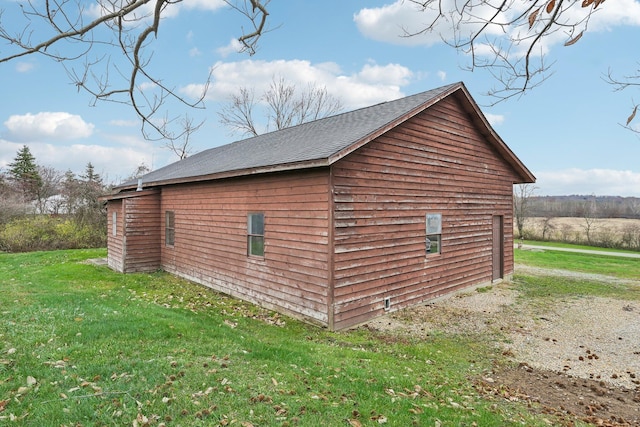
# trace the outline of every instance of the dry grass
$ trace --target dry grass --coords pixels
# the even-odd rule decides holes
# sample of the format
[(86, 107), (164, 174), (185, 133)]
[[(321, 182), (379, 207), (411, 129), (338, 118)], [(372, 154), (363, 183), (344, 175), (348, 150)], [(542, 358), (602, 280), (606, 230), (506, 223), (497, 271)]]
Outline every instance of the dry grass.
[(640, 219), (605, 218), (592, 220), (590, 232), (591, 236), (591, 242), (589, 242), (586, 234), (587, 222), (585, 218), (571, 217), (555, 217), (547, 221), (545, 218), (536, 217), (527, 219), (525, 226), (525, 237), (531, 239), (560, 241), (568, 243), (589, 243), (606, 247), (614, 247), (640, 250)]

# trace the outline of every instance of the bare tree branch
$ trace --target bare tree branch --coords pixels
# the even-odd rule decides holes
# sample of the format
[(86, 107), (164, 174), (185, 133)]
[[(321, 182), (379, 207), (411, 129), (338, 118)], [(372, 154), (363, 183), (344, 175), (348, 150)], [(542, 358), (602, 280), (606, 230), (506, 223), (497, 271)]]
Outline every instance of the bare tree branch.
[[(634, 74), (625, 76), (621, 78), (615, 77), (611, 69), (609, 69), (607, 74), (604, 79), (605, 81), (613, 86), (615, 91), (622, 91), (629, 88), (640, 88), (640, 63), (639, 67)], [(632, 105), (630, 114), (627, 118), (625, 123), (620, 125), (632, 131), (640, 134), (640, 125), (633, 125), (637, 123), (636, 116), (637, 111), (640, 104), (637, 103), (632, 100)]]
[[(204, 101), (211, 77), (211, 70), (207, 77), (203, 92), (197, 100), (191, 102), (179, 94), (175, 87), (166, 84), (159, 72), (151, 68), (154, 40), (158, 37), (162, 18), (169, 8), (177, 8), (184, 0), (99, 0), (89, 9), (83, 0), (48, 0), (43, 3), (28, 1), (18, 3), (25, 20), (23, 25), (15, 35), (10, 29), (22, 24), (3, 21), (3, 11), (0, 11), (0, 39), (5, 41), (9, 47), (8, 53), (0, 57), (0, 63), (10, 62), (30, 55), (39, 54), (60, 62), (77, 89), (85, 91), (92, 96), (92, 104), (102, 101), (121, 103), (131, 106), (141, 121), (141, 130), (145, 138), (152, 140), (169, 140), (168, 147), (181, 145), (178, 141), (188, 141), (190, 135), (202, 125), (195, 125), (188, 117), (181, 119), (179, 115), (170, 117), (166, 114), (169, 104), (177, 103), (190, 108), (204, 108)], [(251, 29), (237, 38), (249, 53), (254, 53), (259, 39), (266, 30), (268, 0), (225, 0), (232, 10), (238, 11), (247, 18)], [(182, 130), (173, 130), (177, 126)]]
[(222, 108), (218, 115), (221, 123), (225, 126), (231, 129), (232, 133), (237, 132), (244, 135), (248, 135), (257, 136), (259, 133), (256, 127), (254, 119), (255, 99), (253, 91), (241, 86), (238, 93), (230, 96), (229, 103)]
[(181, 129), (183, 129), (179, 138), (170, 138), (165, 142), (164, 147), (168, 149), (176, 155), (181, 160), (189, 156), (191, 153), (190, 139), (191, 135), (198, 131), (200, 127), (204, 124), (204, 122), (194, 125), (193, 121), (189, 116), (185, 116), (181, 124)]
[[(499, 101), (519, 96), (544, 82), (551, 74), (551, 64), (544, 60), (548, 44), (559, 38), (565, 38), (564, 46), (574, 45), (586, 30), (590, 19), (605, 0), (463, 0), (459, 3), (446, 0), (409, 0), (430, 18), (425, 25), (417, 30), (404, 29), (404, 37), (416, 37), (430, 33), (439, 34), (445, 43), (468, 54), (470, 58), (469, 69), (487, 69), (497, 81), (497, 86), (487, 93)], [(453, 37), (446, 36), (452, 29)]]

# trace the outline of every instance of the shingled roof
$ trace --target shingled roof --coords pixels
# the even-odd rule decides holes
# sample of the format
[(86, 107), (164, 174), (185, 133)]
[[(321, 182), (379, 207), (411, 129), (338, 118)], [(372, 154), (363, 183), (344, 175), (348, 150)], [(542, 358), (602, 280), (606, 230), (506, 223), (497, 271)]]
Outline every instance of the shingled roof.
[[(141, 177), (144, 187), (224, 178), (276, 171), (300, 169), (330, 165), (346, 155), (444, 98), (455, 93), (476, 122), (482, 132), (521, 176), (524, 182), (533, 182), (535, 178), (493, 130), (468, 92), (464, 84), (460, 82), (413, 95), (306, 123), (206, 150), (151, 172)], [(135, 188), (137, 181), (129, 181), (115, 188), (120, 191)]]

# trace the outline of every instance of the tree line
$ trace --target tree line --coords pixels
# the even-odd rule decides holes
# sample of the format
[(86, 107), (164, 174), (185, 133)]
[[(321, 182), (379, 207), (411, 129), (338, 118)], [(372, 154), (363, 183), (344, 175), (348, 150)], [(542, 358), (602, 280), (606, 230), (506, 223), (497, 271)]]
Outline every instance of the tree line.
[(17, 153), (12, 163), (4, 170), (0, 170), (0, 251), (24, 251), (73, 248), (101, 247), (106, 245), (106, 208), (98, 198), (110, 190), (104, 182), (91, 163), (87, 164), (83, 173), (78, 176), (70, 170), (63, 173), (52, 168), (38, 164), (28, 146), (24, 145)]
[[(535, 196), (536, 187), (531, 184), (521, 184), (513, 188), (515, 238), (522, 239), (582, 244), (603, 247), (636, 250), (640, 251), (640, 202), (640, 198), (632, 197), (592, 196), (575, 195), (567, 196)], [(563, 218), (574, 218), (570, 222)], [(612, 219), (617, 219), (615, 227)]]
[(619, 218), (640, 219), (640, 198), (634, 197), (570, 195), (568, 196), (535, 196), (531, 198), (530, 202), (531, 215), (535, 217), (544, 217), (548, 216), (565, 217), (582, 217), (588, 208), (595, 207), (594, 215), (598, 218)]

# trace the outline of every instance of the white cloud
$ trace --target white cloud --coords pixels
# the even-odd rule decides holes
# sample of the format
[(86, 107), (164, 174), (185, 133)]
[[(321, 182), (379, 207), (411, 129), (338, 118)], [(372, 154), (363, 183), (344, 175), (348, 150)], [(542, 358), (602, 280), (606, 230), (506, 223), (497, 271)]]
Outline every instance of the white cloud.
[(243, 46), (241, 42), (236, 38), (232, 38), (229, 43), (225, 46), (216, 49), (216, 51), (220, 56), (224, 58), (232, 54), (240, 52)]
[(537, 177), (536, 185), (539, 189), (538, 194), (543, 195), (581, 195), (622, 196), (627, 197), (631, 196), (640, 197), (640, 173), (628, 170), (594, 169), (584, 169), (573, 168), (563, 170), (534, 172)]
[(392, 85), (396, 85), (400, 86), (407, 85), (412, 75), (411, 71), (406, 67), (396, 64), (389, 64), (382, 67), (374, 63), (372, 64), (366, 64), (361, 71), (357, 74), (357, 78), (364, 83)]
[[(226, 6), (228, 4), (222, 0), (188, 0), (190, 1), (173, 3), (164, 9), (162, 15), (163, 18), (169, 18), (178, 16), (181, 8), (211, 11), (215, 11)], [(90, 5), (84, 9), (84, 13), (89, 17), (94, 19), (113, 12), (115, 7), (119, 7), (120, 2), (101, 2), (97, 4)], [(129, 21), (143, 18), (148, 19), (153, 16), (155, 6), (155, 2), (150, 2), (135, 10), (134, 15), (129, 17)]]
[(501, 124), (505, 121), (505, 116), (503, 115), (487, 113), (484, 113), (484, 114), (486, 118), (492, 126), (496, 126)]
[(32, 141), (44, 138), (49, 138), (61, 140), (67, 140), (81, 138), (85, 138), (93, 134), (94, 125), (86, 122), (79, 116), (64, 112), (42, 112), (35, 114), (28, 113), (24, 115), (12, 115), (4, 124), (8, 129), (12, 139), (20, 141)]
[(425, 45), (430, 46), (441, 42), (441, 36), (436, 33), (426, 33), (412, 37), (405, 36), (418, 31), (425, 26), (428, 18), (424, 13), (420, 12), (418, 6), (410, 2), (398, 0), (393, 3), (381, 7), (371, 8), (364, 8), (354, 15), (354, 20), (359, 31), (365, 36), (375, 40), (402, 45)]
[(446, 71), (438, 71), (437, 74), (438, 78), (442, 81), (444, 82), (446, 79), (447, 75)]
[[(150, 167), (166, 164), (168, 155), (165, 150), (160, 150), (151, 143), (136, 137), (112, 137), (111, 141), (117, 143), (112, 145), (84, 144), (55, 145), (48, 143), (30, 143), (26, 144), (35, 158), (37, 164), (50, 167), (60, 172), (70, 170), (77, 174), (82, 173), (88, 163), (92, 163), (98, 173), (102, 176), (106, 183), (118, 183), (132, 174), (141, 163)], [(0, 169), (5, 169), (14, 159), (18, 151), (24, 144), (0, 139)]]
[[(357, 108), (402, 97), (404, 94), (401, 88), (409, 84), (414, 76), (409, 68), (396, 64), (378, 65), (372, 62), (365, 65), (362, 69), (352, 73), (344, 73), (337, 64), (331, 62), (314, 64), (309, 61), (299, 60), (276, 60), (272, 61), (245, 60), (237, 62), (218, 62), (213, 66), (212, 79), (207, 98), (216, 101), (225, 101), (241, 87), (254, 88), (257, 94), (263, 93), (270, 85), (274, 77), (283, 76), (286, 80), (300, 87), (305, 87), (310, 84), (326, 87), (330, 94), (341, 100), (346, 110)], [(205, 87), (200, 84), (192, 84), (183, 88), (181, 92), (196, 99)]]
[(35, 64), (31, 62), (22, 62), (22, 61), (16, 63), (16, 70), (20, 73), (25, 73), (30, 71), (35, 68)]
[(190, 1), (179, 3), (179, 4), (188, 9), (193, 9), (214, 11), (227, 6), (226, 2), (222, 0), (188, 0)]
[[(430, 46), (443, 43), (443, 39), (454, 40), (454, 28), (462, 38), (480, 29), (483, 20), (493, 15), (496, 11), (490, 3), (482, 3), (483, 6), (474, 6), (473, 17), (467, 16), (467, 21), (460, 23), (452, 21), (450, 16), (446, 13), (439, 17), (431, 32), (423, 32), (439, 15), (439, 7), (445, 11), (457, 10), (457, 0), (443, 0), (424, 10), (413, 2), (397, 0), (383, 6), (371, 8), (364, 8), (354, 15), (356, 26), (362, 34), (371, 39), (399, 45), (421, 45)], [(602, 4), (588, 20), (588, 31), (607, 31), (616, 26), (627, 25), (640, 26), (640, 2), (636, 0), (619, 0)], [(572, 24), (583, 22), (592, 8), (581, 8), (579, 2), (572, 2), (568, 9), (563, 15), (566, 23)], [(532, 35), (527, 26), (520, 28), (508, 28), (506, 34), (499, 26), (489, 26), (484, 30), (486, 34), (502, 38), (506, 41), (508, 36), (517, 37), (519, 32), (526, 32), (521, 37)], [(496, 21), (507, 22), (512, 20), (530, 6), (530, 2), (525, 0), (510, 3), (510, 10), (498, 17)], [(554, 45), (564, 43), (570, 38), (567, 31), (557, 31), (542, 41), (540, 46), (545, 54)], [(491, 54), (490, 48), (478, 45), (475, 54)], [(534, 27), (544, 25), (545, 14), (540, 14), (538, 21)], [(511, 54), (519, 54), (517, 45)], [(584, 26), (578, 27), (575, 34), (582, 30)], [(405, 37), (409, 34), (417, 34), (411, 37)], [(524, 43), (520, 48), (525, 49)]]
[(129, 120), (119, 119), (109, 120), (109, 124), (113, 126), (122, 127), (128, 127), (139, 126), (141, 121), (137, 120)]

